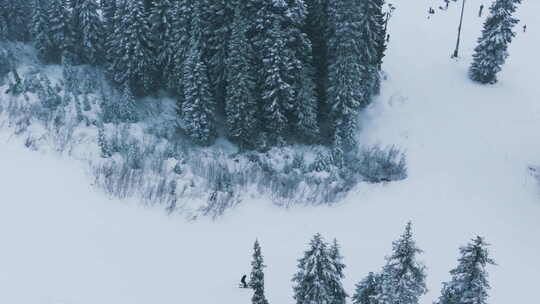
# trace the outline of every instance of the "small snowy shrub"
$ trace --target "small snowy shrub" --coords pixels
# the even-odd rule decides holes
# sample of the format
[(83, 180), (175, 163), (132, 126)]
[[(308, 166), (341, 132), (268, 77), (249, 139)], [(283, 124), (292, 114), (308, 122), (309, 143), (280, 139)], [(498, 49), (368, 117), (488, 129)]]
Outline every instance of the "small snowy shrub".
[(50, 111), (55, 110), (62, 102), (62, 98), (58, 92), (58, 90), (53, 87), (48, 77), (44, 75), (40, 80), (40, 85), (37, 90), (37, 94), (40, 101), (44, 107)]
[(405, 154), (394, 146), (384, 149), (377, 146), (364, 149), (360, 152), (358, 167), (357, 169), (366, 181), (373, 183), (385, 182), (401, 180), (405, 179), (407, 176), (407, 170), (405, 158)]

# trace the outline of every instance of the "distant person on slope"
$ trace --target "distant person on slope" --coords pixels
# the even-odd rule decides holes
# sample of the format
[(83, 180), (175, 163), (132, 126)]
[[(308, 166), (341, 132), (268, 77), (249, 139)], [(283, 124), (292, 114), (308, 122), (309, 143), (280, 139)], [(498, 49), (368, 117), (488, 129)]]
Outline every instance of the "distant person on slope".
[(480, 6), (479, 13), (479, 17), (481, 17), (483, 12), (484, 5), (482, 3)]
[(241, 285), (242, 283), (241, 287), (244, 288), (248, 288), (248, 284), (246, 282), (246, 277), (248, 277), (244, 274), (241, 279)]
[(525, 25), (527, 24), (523, 25), (523, 33), (525, 33), (527, 29), (527, 25)]

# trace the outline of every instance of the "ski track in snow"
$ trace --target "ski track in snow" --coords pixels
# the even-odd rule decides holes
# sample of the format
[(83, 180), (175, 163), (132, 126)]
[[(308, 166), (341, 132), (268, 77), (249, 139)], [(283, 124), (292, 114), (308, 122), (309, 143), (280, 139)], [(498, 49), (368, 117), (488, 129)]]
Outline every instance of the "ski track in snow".
[(473, 48), (480, 33), (482, 19), (476, 16), (481, 2), (488, 8), (489, 1), (467, 1), (460, 60), (449, 59), (455, 44), (459, 6), (452, 1), (448, 12), (438, 12), (428, 21), (428, 6), (439, 7), (439, 1), (419, 0), (394, 0), (397, 9), (390, 25), (391, 42), (384, 66), (389, 76), (383, 87), (383, 93), (361, 117), (360, 143), (396, 144), (408, 151), (409, 178), (405, 181), (383, 185), (360, 185), (343, 203), (330, 207), (297, 207), (286, 210), (256, 198), (246, 199), (242, 205), (218, 220), (202, 219), (189, 224), (177, 216), (166, 216), (161, 209), (141, 206), (136, 202), (110, 200), (93, 188), (78, 162), (26, 150), (18, 140), (2, 133), (0, 155), (0, 180), (2, 199), (0, 206), (0, 303), (23, 304), (250, 303), (251, 292), (237, 288), (242, 273), (249, 273), (253, 240), (259, 237), (266, 264), (266, 292), (270, 303), (293, 303), (291, 278), (296, 269), (296, 263), (313, 233), (320, 232), (329, 240), (337, 237), (347, 264), (345, 286), (352, 294), (354, 285), (370, 271), (378, 271), (391, 249), (391, 242), (399, 236), (407, 220), (413, 220), (416, 242), (425, 252), (421, 257), (428, 267), (428, 294), (422, 298), (421, 304), (428, 304), (438, 297), (442, 282), (449, 278), (448, 271), (456, 265), (459, 247), (477, 234), (485, 236), (499, 265), (490, 269), (491, 304), (522, 303), (534, 302), (539, 273), (540, 193), (538, 183), (528, 175), (527, 166), (540, 163), (540, 119), (538, 61), (540, 21), (534, 14), (540, 10), (538, 1), (524, 1), (517, 14), (529, 26), (526, 34), (521, 33), (522, 22), (516, 28), (518, 35), (510, 49), (510, 57), (500, 76), (500, 82), (493, 86), (481, 86), (468, 81), (466, 74)]

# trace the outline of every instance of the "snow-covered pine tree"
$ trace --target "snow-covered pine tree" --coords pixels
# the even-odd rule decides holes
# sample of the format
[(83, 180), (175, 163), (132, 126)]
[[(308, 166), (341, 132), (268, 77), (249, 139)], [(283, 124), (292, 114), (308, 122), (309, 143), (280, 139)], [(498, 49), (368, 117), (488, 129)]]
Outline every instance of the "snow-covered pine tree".
[(203, 15), (203, 11), (204, 7), (202, 2), (196, 2), (194, 8), (191, 28), (192, 32), (190, 43), (190, 47), (184, 65), (184, 75), (183, 79), (184, 95), (181, 111), (183, 127), (190, 138), (196, 143), (203, 145), (208, 145), (212, 143), (216, 136), (216, 110), (215, 101), (210, 90), (210, 85), (207, 68), (206, 64), (203, 59), (204, 40)]
[(8, 39), (8, 28), (7, 9), (6, 0), (0, 0), (0, 41), (4, 41)]
[[(360, 52), (360, 58), (363, 68), (362, 78), (364, 81), (365, 90), (375, 94), (379, 92), (380, 84), (379, 70), (382, 64), (382, 59), (386, 48), (384, 32), (384, 21), (383, 8), (384, 0), (367, 0), (361, 2), (360, 9), (359, 23), (361, 32), (360, 33), (362, 40)], [(369, 103), (369, 98), (365, 100)]]
[(120, 86), (129, 86), (134, 94), (141, 95), (148, 93), (154, 89), (154, 85), (151, 77), (154, 64), (152, 53), (149, 47), (151, 45), (150, 38), (150, 29), (142, 0), (132, 0), (123, 2), (124, 7), (117, 8), (117, 12), (122, 17), (115, 31), (115, 37), (110, 46), (114, 53), (112, 63), (109, 68), (109, 71), (113, 77), (114, 81)]
[(500, 72), (505, 61), (508, 56), (508, 46), (511, 42), (515, 34), (512, 29), (519, 20), (513, 16), (518, 4), (520, 4), (522, 0), (495, 0), (490, 8), (490, 15), (485, 21), (481, 36), (478, 40), (478, 44), (473, 55), (473, 61), (469, 71), (469, 75), (472, 80), (485, 84), (493, 84), (497, 82), (497, 73)]
[(35, 3), (33, 0), (4, 0), (0, 2), (0, 13), (3, 17), (6, 28), (6, 35), (8, 40), (25, 42), (29, 41), (32, 35), (31, 30), (32, 17), (34, 11), (33, 7)]
[(250, 278), (249, 287), (253, 289), (254, 293), (252, 299), (252, 304), (268, 304), (267, 300), (264, 293), (264, 268), (267, 266), (264, 263), (260, 245), (257, 239), (254, 244), (254, 249), (251, 274), (250, 273)]
[(268, 34), (269, 37), (265, 40), (265, 51), (262, 58), (262, 69), (263, 81), (262, 88), (263, 118), (264, 124), (269, 135), (269, 142), (280, 145), (285, 143), (285, 139), (289, 124), (287, 117), (287, 112), (292, 109), (295, 99), (292, 75), (289, 73), (292, 68), (292, 64), (291, 60), (294, 56), (290, 48), (287, 47), (286, 42), (287, 38), (282, 30), (279, 20), (274, 20)]
[(478, 236), (472, 242), (465, 246), (460, 248), (461, 256), (458, 261), (459, 263), (457, 267), (450, 271), (452, 280), (443, 284), (442, 293), (436, 304), (486, 304), (490, 287), (488, 280), (488, 274), (486, 268), (489, 265), (496, 265), (494, 261), (490, 256), (487, 247), (489, 246), (482, 237)]
[(119, 7), (121, 7), (117, 2), (117, 0), (101, 0), (100, 2), (103, 19), (104, 39), (104, 52), (108, 63), (111, 63), (114, 56), (114, 52), (112, 47), (115, 36), (115, 30), (119, 23), (120, 16), (117, 12)]
[(175, 12), (173, 4), (170, 0), (154, 0), (150, 12), (150, 25), (152, 37), (152, 49), (156, 57), (156, 74), (154, 77), (156, 78), (156, 82), (161, 83), (164, 75), (165, 68), (172, 64), (172, 49), (171, 45), (173, 42), (174, 24), (173, 19), (177, 16), (174, 16)]
[(75, 8), (73, 13), (78, 15), (78, 24), (79, 28), (74, 29), (78, 33), (81, 40), (77, 42), (81, 44), (76, 48), (81, 51), (80, 56), (83, 63), (92, 64), (96, 65), (103, 62), (104, 48), (104, 36), (103, 38), (104, 30), (103, 25), (98, 13), (99, 6), (96, 0), (79, 0), (79, 5)]
[(103, 18), (104, 30), (107, 36), (110, 35), (114, 34), (114, 28), (116, 19), (115, 18), (117, 6), (117, 0), (101, 0), (100, 2), (102, 14)]
[(114, 107), (116, 111), (116, 119), (122, 122), (136, 122), (138, 119), (136, 108), (136, 103), (135, 98), (131, 90), (128, 86), (124, 86), (123, 90), (119, 105)]
[(66, 48), (68, 48), (68, 43), (70, 38), (69, 17), (69, 13), (64, 0), (50, 0), (49, 7), (47, 12), (48, 24), (48, 35), (51, 45), (51, 62), (56, 63), (61, 63), (63, 53)]
[(329, 22), (333, 32), (330, 36), (329, 43), (329, 54), (332, 54), (329, 66), (329, 74), (327, 102), (329, 103), (334, 145), (339, 146), (346, 150), (352, 149), (356, 143), (354, 136), (356, 125), (357, 114), (362, 105), (366, 104), (369, 95), (366, 91), (363, 80), (361, 76), (364, 68), (361, 61), (362, 36), (359, 21), (360, 11), (356, 0), (330, 1), (329, 11), (331, 12)]
[(209, 74), (214, 96), (216, 101), (218, 112), (223, 113), (225, 106), (225, 100), (227, 83), (226, 81), (227, 77), (226, 60), (229, 56), (229, 42), (231, 38), (233, 28), (232, 27), (236, 3), (239, 1), (223, 0), (210, 0), (209, 14), (211, 14), (210, 25), (211, 29), (209, 33), (208, 41), (207, 59), (209, 70)]
[(297, 304), (319, 304), (342, 303), (340, 298), (334, 298), (337, 293), (335, 288), (339, 288), (340, 294), (343, 289), (341, 282), (341, 277), (335, 267), (335, 259), (331, 258), (327, 245), (320, 234), (316, 234), (310, 242), (310, 247), (299, 261), (298, 266), (298, 272), (294, 275), (293, 280), (295, 284), (294, 289), (294, 297)]
[(366, 277), (356, 285), (355, 293), (352, 298), (354, 304), (378, 304), (378, 298), (381, 292), (381, 283), (380, 276), (371, 272)]
[(37, 51), (39, 59), (45, 63), (49, 63), (53, 60), (52, 49), (52, 44), (48, 34), (49, 25), (48, 20), (47, 12), (48, 6), (46, 1), (42, 0), (34, 0), (34, 5), (33, 9), (31, 29), (35, 47)]
[(315, 91), (314, 72), (312, 57), (312, 45), (304, 31), (306, 24), (307, 9), (303, 0), (287, 0), (287, 8), (282, 26), (286, 36), (288, 36), (287, 47), (291, 49), (294, 56), (291, 60), (292, 66), (290, 73), (292, 77), (293, 81), (292, 85), (294, 89), (295, 101), (288, 115), (288, 119), (293, 126), (293, 130), (301, 141), (308, 143), (314, 143), (319, 135), (318, 116), (318, 102)]
[(226, 81), (227, 85), (226, 90), (225, 107), (227, 131), (227, 136), (232, 140), (236, 142), (243, 148), (253, 148), (257, 140), (257, 135), (260, 130), (260, 125), (258, 113), (258, 97), (256, 93), (256, 79), (255, 72), (253, 68), (254, 58), (254, 52), (250, 43), (246, 35), (248, 29), (246, 21), (243, 17), (241, 9), (244, 5), (237, 1), (231, 39), (229, 42), (229, 55), (226, 61)]
[(177, 97), (180, 109), (184, 97), (183, 88), (183, 77), (184, 65), (189, 48), (189, 45), (191, 37), (191, 20), (193, 12), (193, 5), (191, 0), (178, 0), (173, 3), (173, 11), (174, 11), (172, 20), (173, 24), (172, 29), (172, 43), (168, 45), (170, 49), (166, 52), (171, 55), (171, 64), (165, 66), (163, 78), (164, 78), (167, 88)]
[(333, 300), (332, 300), (331, 304), (345, 304), (348, 296), (343, 287), (341, 281), (344, 277), (343, 271), (346, 266), (343, 262), (343, 257), (340, 252), (340, 246), (335, 238), (329, 250), (329, 257), (332, 264), (334, 268), (335, 278), (338, 278), (340, 280), (330, 280), (329, 285), (332, 295)]
[(306, 0), (305, 2), (307, 6), (306, 27), (305, 27), (307, 35), (312, 44), (312, 50), (315, 73), (317, 88), (317, 94), (321, 103), (325, 103), (326, 97), (328, 59), (327, 56), (327, 46), (329, 30), (328, 27), (328, 0)]
[(103, 126), (98, 127), (98, 139), (97, 137), (98, 143), (99, 148), (100, 146), (101, 153), (101, 157), (106, 158), (108, 158), (112, 156), (112, 152), (108, 143)]
[(412, 234), (412, 225), (410, 221), (406, 226), (405, 231), (398, 240), (393, 242), (393, 250), (392, 255), (386, 258), (387, 262), (382, 271), (381, 276), (382, 281), (381, 286), (381, 293), (378, 298), (378, 304), (418, 304), (420, 296), (424, 295), (427, 291), (425, 282), (426, 276), (425, 272), (426, 268), (422, 263), (417, 260), (417, 255), (423, 252), (417, 247)]

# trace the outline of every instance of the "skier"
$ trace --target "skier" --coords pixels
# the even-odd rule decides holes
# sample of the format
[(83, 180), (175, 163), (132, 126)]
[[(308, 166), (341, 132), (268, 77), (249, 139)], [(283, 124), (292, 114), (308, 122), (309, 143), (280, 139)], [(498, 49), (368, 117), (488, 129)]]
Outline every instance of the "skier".
[(483, 10), (484, 6), (482, 3), (480, 6), (479, 13), (479, 17), (483, 16), (482, 15)]
[(445, 2), (445, 10), (447, 10), (449, 6), (449, 0), (444, 0)]
[(524, 26), (523, 24), (523, 33), (525, 33), (527, 28), (527, 27), (526, 23)]
[(430, 19), (431, 15), (432, 15), (436, 12), (435, 11), (431, 6), (428, 10), (428, 19)]
[(248, 284), (246, 283), (246, 279), (247, 275), (244, 274), (241, 279), (241, 288), (248, 288)]

